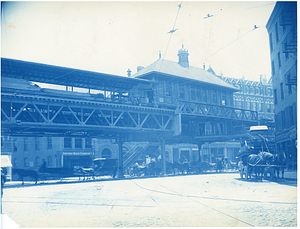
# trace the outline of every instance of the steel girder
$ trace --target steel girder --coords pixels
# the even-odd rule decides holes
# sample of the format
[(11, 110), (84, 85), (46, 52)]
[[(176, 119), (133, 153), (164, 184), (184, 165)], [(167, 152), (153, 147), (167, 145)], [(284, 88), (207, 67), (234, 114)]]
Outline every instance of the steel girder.
[(174, 111), (162, 109), (136, 106), (97, 102), (93, 102), (67, 99), (57, 99), (53, 98), (7, 94), (2, 93), (1, 110), (1, 119), (2, 129), (12, 129), (16, 131), (42, 131), (43, 129), (46, 131), (53, 130), (58, 132), (61, 131), (72, 130), (73, 132), (105, 130), (106, 131), (141, 131), (171, 132), (172, 130)]
[(187, 102), (181, 102), (179, 106), (178, 107), (178, 112), (185, 115), (201, 116), (205, 117), (214, 118), (221, 118), (234, 120), (247, 121), (253, 122), (254, 121), (258, 121), (258, 112), (254, 111), (236, 108), (232, 107), (215, 105), (201, 103)]

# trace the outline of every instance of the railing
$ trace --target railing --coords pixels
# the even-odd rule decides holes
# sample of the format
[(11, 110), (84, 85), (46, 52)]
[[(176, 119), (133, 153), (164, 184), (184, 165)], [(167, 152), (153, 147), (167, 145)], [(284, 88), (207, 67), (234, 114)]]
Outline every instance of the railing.
[(282, 49), (283, 53), (297, 53), (297, 27), (295, 24), (290, 30), (286, 36), (282, 43)]
[(253, 121), (257, 121), (258, 119), (258, 112), (244, 109), (242, 109), (231, 107), (216, 105), (201, 103), (196, 102), (180, 101), (180, 103), (178, 107), (177, 108), (177, 113), (188, 115), (204, 116), (209, 117), (221, 118), (237, 120)]
[(124, 154), (123, 159), (124, 166), (126, 166), (131, 159), (135, 154), (139, 154), (139, 152), (140, 150), (145, 148), (148, 145), (145, 143), (138, 143), (134, 145), (129, 151)]

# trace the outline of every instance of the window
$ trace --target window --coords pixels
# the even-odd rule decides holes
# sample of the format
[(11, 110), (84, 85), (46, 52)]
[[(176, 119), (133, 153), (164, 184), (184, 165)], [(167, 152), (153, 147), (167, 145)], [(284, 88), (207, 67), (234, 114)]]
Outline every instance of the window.
[(249, 110), (250, 110), (250, 102), (246, 102), (246, 109)]
[(274, 61), (272, 61), (272, 67), (271, 65), (272, 69), (272, 74), (274, 77), (275, 73), (275, 68)]
[[(290, 84), (286, 85), (288, 86), (288, 93), (291, 94), (292, 92), (292, 88)], [(290, 73), (288, 73), (287, 78), (287, 82), (291, 81), (290, 80)]]
[(172, 84), (168, 83), (166, 83), (166, 96), (172, 96)]
[(261, 103), (260, 109), (261, 107), (260, 112), (264, 112), (264, 103)]
[(179, 99), (184, 99), (185, 98), (184, 87), (185, 86), (179, 85), (178, 90), (179, 88)]
[(253, 105), (253, 109), (250, 110), (256, 111), (257, 109), (257, 104), (256, 106), (257, 103), (256, 102), (252, 102)]
[(273, 96), (272, 93), (272, 88), (268, 88), (268, 96)]
[(234, 106), (237, 108), (242, 108), (242, 102), (240, 101), (235, 101), (236, 105)]
[(260, 87), (260, 95), (263, 95), (263, 87)]
[(273, 52), (273, 48), (272, 37), (272, 33), (270, 33), (269, 36), (270, 50), (272, 52)]
[(197, 101), (202, 101), (201, 94), (201, 90), (202, 89), (198, 88), (197, 87), (196, 92)]
[(276, 37), (275, 35), (276, 39), (276, 42), (280, 41), (279, 40), (278, 27), (277, 21), (275, 24), (275, 33)]
[(160, 83), (159, 81), (158, 88), (158, 93), (159, 95), (163, 95), (164, 90), (163, 85), (164, 87), (162, 80)]
[(282, 125), (282, 129), (286, 128), (286, 122), (285, 111), (281, 111), (281, 117)]
[(221, 98), (222, 102), (222, 105), (227, 105), (226, 102), (226, 94), (222, 92)]
[(250, 102), (250, 110), (255, 111), (255, 103), (254, 102)]
[(28, 149), (28, 139), (26, 136), (24, 139), (24, 151), (27, 151)]
[(35, 163), (36, 167), (39, 167), (41, 165), (41, 161), (40, 157), (36, 157), (35, 159)]
[(205, 102), (207, 102), (207, 90), (202, 88), (201, 92), (202, 96), (200, 97), (202, 97), (202, 101)]
[(29, 162), (28, 158), (24, 158), (24, 167), (29, 167)]
[(85, 141), (85, 148), (92, 148), (92, 139), (90, 138), (86, 138)]
[(272, 113), (271, 109), (271, 105), (270, 104), (266, 104), (266, 112), (271, 113)]
[(111, 158), (112, 154), (110, 149), (106, 148), (104, 149), (103, 149), (102, 153), (102, 157), (105, 158)]
[(13, 163), (13, 167), (18, 167), (18, 162), (17, 158), (14, 158)]
[(258, 111), (261, 112), (262, 110), (262, 104), (260, 103), (258, 103)]
[(53, 165), (53, 163), (52, 156), (48, 156), (47, 161), (48, 161), (47, 165), (50, 167), (54, 166)]
[(17, 152), (17, 148), (16, 143), (17, 140), (15, 139), (13, 139), (13, 152)]
[(254, 88), (252, 87), (250, 87), (250, 93), (253, 94), (254, 94)]
[(288, 93), (291, 94), (292, 92), (292, 86), (290, 85), (288, 85)]
[(39, 139), (38, 137), (35, 137), (35, 150), (40, 150)]
[(52, 137), (47, 137), (47, 149), (52, 149)]
[(277, 91), (278, 90), (274, 89), (274, 104), (277, 104)]
[(284, 94), (283, 87), (283, 83), (280, 84), (281, 100), (285, 99), (284, 98)]
[(278, 65), (280, 69), (281, 67), (281, 63), (280, 52), (278, 52)]
[(64, 140), (64, 148), (72, 148), (72, 139), (69, 137), (65, 137)]
[[(287, 52), (285, 52), (285, 54), (286, 62), (289, 58), (289, 53)], [(287, 49), (287, 40), (284, 45), (285, 49)]]
[(82, 146), (82, 139), (80, 138), (75, 138), (75, 148), (80, 148), (81, 150)]
[(216, 91), (213, 90), (212, 93), (212, 103), (216, 104), (217, 102), (217, 95)]
[(191, 88), (191, 100), (195, 101), (196, 99), (196, 92), (195, 88)]

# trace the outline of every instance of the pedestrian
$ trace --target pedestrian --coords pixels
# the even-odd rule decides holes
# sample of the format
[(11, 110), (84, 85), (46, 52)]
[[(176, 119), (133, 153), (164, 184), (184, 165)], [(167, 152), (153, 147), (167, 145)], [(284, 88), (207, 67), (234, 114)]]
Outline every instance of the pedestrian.
[(3, 195), (3, 187), (6, 181), (6, 176), (3, 171), (1, 167), (1, 199)]

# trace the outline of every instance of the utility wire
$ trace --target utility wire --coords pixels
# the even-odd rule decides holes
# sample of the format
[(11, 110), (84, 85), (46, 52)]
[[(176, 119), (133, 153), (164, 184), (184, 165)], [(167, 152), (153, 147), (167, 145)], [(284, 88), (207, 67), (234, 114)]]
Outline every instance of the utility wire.
[(172, 36), (175, 31), (179, 29), (175, 29), (175, 27), (179, 13), (182, 6), (182, 1), (178, 6), (178, 10), (176, 16), (173, 27), (172, 26), (172, 30), (171, 30), (167, 33), (170, 33), (169, 41), (168, 41), (165, 53), (164, 54), (161, 65), (160, 64), (159, 70), (160, 70), (163, 64), (163, 62), (165, 58), (167, 52), (171, 39)]

